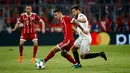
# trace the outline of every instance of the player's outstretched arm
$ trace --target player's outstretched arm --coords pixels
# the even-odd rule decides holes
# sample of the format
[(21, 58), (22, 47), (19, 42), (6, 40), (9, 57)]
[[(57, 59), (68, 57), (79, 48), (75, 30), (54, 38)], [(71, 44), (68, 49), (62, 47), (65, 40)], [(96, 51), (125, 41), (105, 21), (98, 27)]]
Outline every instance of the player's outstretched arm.
[(85, 34), (87, 34), (89, 33), (89, 31), (84, 30), (80, 24), (79, 25), (79, 21), (74, 18), (71, 20), (71, 23), (75, 23)]
[(86, 19), (84, 18), (80, 19), (79, 19), (76, 21), (83, 23), (87, 22), (86, 21)]
[(78, 33), (77, 29), (75, 29), (77, 28), (72, 25), (72, 28), (75, 33)]
[(42, 25), (42, 33), (45, 33), (45, 24), (43, 20), (40, 20), (40, 21)]
[(18, 22), (12, 30), (11, 28), (11, 32), (13, 32), (19, 27), (19, 23)]

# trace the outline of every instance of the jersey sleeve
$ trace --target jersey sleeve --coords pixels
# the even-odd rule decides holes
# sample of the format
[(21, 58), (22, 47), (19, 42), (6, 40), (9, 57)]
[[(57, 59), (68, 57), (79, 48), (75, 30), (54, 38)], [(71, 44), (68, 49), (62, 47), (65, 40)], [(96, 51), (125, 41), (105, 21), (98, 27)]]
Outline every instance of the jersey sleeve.
[(18, 23), (23, 23), (23, 15), (21, 15), (20, 18), (19, 18), (17, 23), (20, 24)]
[(88, 23), (88, 19), (87, 18), (84, 14), (80, 14), (78, 17), (78, 20), (86, 19), (87, 24)]
[(72, 23), (75, 18), (72, 18), (71, 20), (71, 24)]
[(69, 17), (65, 17), (64, 20), (64, 24), (66, 28), (65, 27), (66, 35), (69, 31), (70, 33), (69, 29), (70, 27), (68, 26), (71, 26), (71, 22), (70, 24), (71, 20)]
[(72, 38), (72, 32), (71, 34), (72, 30), (72, 24), (70, 23), (71, 21), (72, 20), (68, 17), (64, 17), (64, 33), (65, 31), (64, 36), (65, 34), (64, 40), (68, 40), (68, 39)]
[(79, 19), (81, 19), (85, 18), (86, 20), (86, 18), (87, 17), (82, 14), (80, 14), (79, 17)]
[(42, 20), (36, 13), (35, 18), (37, 21), (41, 21)]
[(68, 17), (66, 17), (64, 18), (65, 22), (65, 23), (70, 24), (71, 24), (71, 21), (72, 19)]

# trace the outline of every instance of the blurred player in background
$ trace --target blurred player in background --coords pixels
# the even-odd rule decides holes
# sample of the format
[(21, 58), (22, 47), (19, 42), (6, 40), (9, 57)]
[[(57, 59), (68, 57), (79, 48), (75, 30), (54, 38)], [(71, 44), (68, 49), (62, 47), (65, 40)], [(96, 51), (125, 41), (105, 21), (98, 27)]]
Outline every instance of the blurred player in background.
[(70, 18), (62, 14), (62, 13), (59, 9), (55, 9), (53, 13), (54, 13), (54, 17), (58, 20), (59, 20), (61, 25), (64, 36), (64, 40), (60, 43), (56, 45), (58, 46), (53, 47), (50, 52), (43, 60), (44, 64), (45, 63), (53, 57), (57, 52), (61, 51), (61, 56), (62, 56), (72, 63), (74, 64), (73, 68), (78, 68), (79, 66), (79, 64), (72, 58), (70, 54), (68, 54), (68, 52), (72, 46), (74, 42), (73, 31), (72, 30), (72, 26), (70, 22), (72, 20)]
[(20, 56), (18, 62), (21, 63), (22, 62), (23, 54), (23, 46), (25, 41), (29, 39), (31, 39), (33, 42), (34, 43), (33, 54), (31, 62), (34, 63), (35, 61), (36, 55), (38, 48), (38, 39), (36, 31), (34, 27), (36, 26), (34, 25), (36, 21), (39, 21), (42, 25), (42, 33), (46, 32), (45, 31), (45, 24), (43, 20), (35, 13), (32, 12), (32, 7), (29, 5), (27, 5), (25, 9), (26, 12), (21, 14), (20, 18), (16, 24), (14, 28), (14, 29), (11, 30), (12, 32), (16, 30), (19, 26), (20, 23), (24, 24), (23, 25), (21, 33), (20, 41), (19, 48)]
[(88, 21), (86, 16), (85, 15), (81, 13), (79, 6), (76, 5), (71, 8), (72, 9), (72, 13), (74, 16), (74, 17), (71, 21), (71, 23), (73, 23), (77, 24), (78, 27), (76, 28), (78, 29), (74, 28), (77, 33), (78, 31), (79, 36), (76, 40), (73, 46), (72, 45), (72, 49), (73, 55), (76, 61), (80, 64), (79, 55), (77, 51), (80, 47), (80, 55), (81, 59), (87, 59), (94, 58), (100, 56), (106, 60), (107, 60), (106, 56), (104, 52), (94, 53), (90, 53), (90, 46), (92, 39), (91, 40), (90, 30), (88, 25)]

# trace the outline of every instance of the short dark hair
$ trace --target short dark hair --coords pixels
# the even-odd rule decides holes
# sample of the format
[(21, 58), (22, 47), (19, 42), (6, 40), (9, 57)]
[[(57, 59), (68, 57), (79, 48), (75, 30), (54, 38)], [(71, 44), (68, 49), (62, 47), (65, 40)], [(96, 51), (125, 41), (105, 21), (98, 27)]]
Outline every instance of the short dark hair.
[(80, 10), (80, 7), (77, 5), (75, 5), (71, 7), (71, 9)]
[(29, 6), (34, 7), (30, 4), (26, 4), (26, 6), (24, 7)]
[(61, 12), (61, 10), (60, 9), (56, 9), (52, 12), (54, 13), (57, 12)]
[(32, 6), (32, 4), (26, 4), (26, 6)]

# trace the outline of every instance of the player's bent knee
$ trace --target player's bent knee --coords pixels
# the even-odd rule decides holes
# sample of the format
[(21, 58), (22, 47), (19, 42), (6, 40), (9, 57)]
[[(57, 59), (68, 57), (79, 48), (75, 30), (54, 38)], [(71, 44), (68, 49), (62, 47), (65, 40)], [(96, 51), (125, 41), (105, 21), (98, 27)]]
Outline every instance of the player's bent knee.
[(20, 41), (20, 45), (19, 43), (20, 47), (22, 45), (24, 45), (24, 41)]
[(68, 52), (62, 51), (61, 54), (61, 56), (65, 57), (65, 56), (67, 53)]
[(74, 46), (71, 48), (72, 53), (73, 52), (74, 52), (78, 50), (78, 48)]
[(38, 46), (38, 42), (37, 41), (33, 41), (34, 45), (34, 46)]
[(19, 46), (22, 46), (23, 44), (24, 43), (20, 43)]
[(56, 47), (52, 48), (51, 51), (55, 53), (59, 51), (61, 51)]
[(85, 59), (85, 55), (80, 55), (81, 59)]
[(56, 50), (54, 49), (52, 49), (51, 52), (56, 53)]
[(71, 49), (72, 52), (76, 52), (78, 50), (74, 49)]
[(34, 46), (38, 46), (38, 43), (34, 43)]

